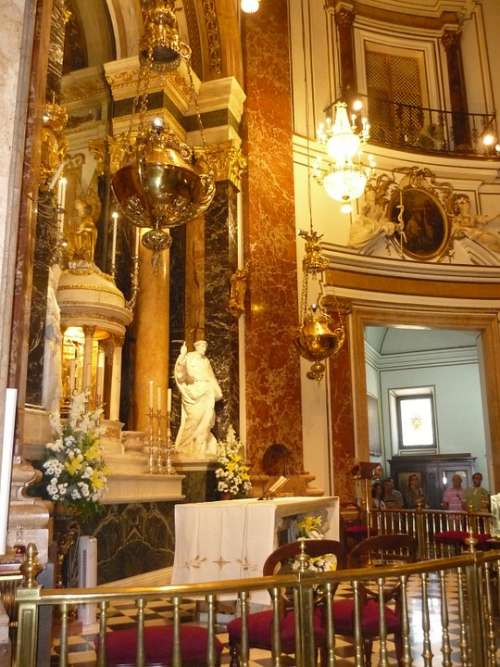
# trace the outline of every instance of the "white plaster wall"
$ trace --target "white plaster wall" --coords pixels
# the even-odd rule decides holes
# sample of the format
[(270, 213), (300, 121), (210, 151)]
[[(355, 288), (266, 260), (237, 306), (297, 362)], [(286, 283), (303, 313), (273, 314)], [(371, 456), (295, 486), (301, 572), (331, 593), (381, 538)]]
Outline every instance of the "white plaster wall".
[[(381, 371), (380, 376), (384, 440), (386, 444), (391, 442), (388, 389), (411, 387), (434, 386), (439, 448), (439, 453), (464, 453), (468, 452), (477, 457), (476, 469), (482, 473), (487, 485), (489, 477), (486, 459), (486, 441), (483, 414), (479, 368), (478, 364), (469, 364), (441, 367), (417, 368), (401, 370)], [(397, 443), (392, 443), (392, 453), (397, 454)], [(387, 447), (388, 453), (391, 448)]]

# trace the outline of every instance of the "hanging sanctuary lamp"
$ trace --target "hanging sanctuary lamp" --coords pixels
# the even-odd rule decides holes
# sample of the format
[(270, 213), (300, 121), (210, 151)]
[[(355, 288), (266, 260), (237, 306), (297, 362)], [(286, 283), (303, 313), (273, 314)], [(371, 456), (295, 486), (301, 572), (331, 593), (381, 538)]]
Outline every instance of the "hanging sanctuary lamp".
[[(205, 143), (190, 64), (191, 49), (180, 40), (175, 10), (175, 0), (142, 0), (144, 27), (139, 47), (139, 64), (137, 94), (134, 101), (127, 140), (126, 155), (121, 167), (112, 178), (112, 188), (121, 213), (136, 227), (149, 229), (142, 236), (142, 244), (153, 252), (153, 262), (159, 253), (171, 245), (170, 228), (182, 225), (205, 211), (210, 204), (215, 193), (215, 185), (212, 173), (203, 157)], [(162, 118), (154, 118), (151, 124), (144, 122), (148, 106), (148, 87), (152, 75), (157, 74), (164, 76), (179, 69), (182, 63), (186, 65), (189, 76), (191, 94), (196, 109), (203, 145), (201, 151), (196, 151), (179, 139)], [(137, 114), (139, 115), (136, 139), (132, 141), (132, 131)]]
[[(336, 327), (333, 318), (323, 309), (323, 274), (328, 266), (328, 260), (322, 256), (320, 242), (322, 236), (313, 229), (310, 156), (309, 89), (306, 62), (306, 47), (304, 10), (302, 5), (302, 38), (304, 69), (304, 79), (307, 157), (307, 183), (309, 218), (309, 231), (299, 231), (299, 236), (305, 240), (305, 255), (303, 261), (303, 276), (300, 303), (300, 322), (297, 334), (294, 340), (295, 345), (302, 357), (313, 363), (306, 375), (308, 379), (320, 381), (324, 377), (325, 367), (324, 361), (335, 354), (342, 348), (345, 338), (345, 330), (342, 317), (336, 299), (338, 323)], [(310, 280), (318, 282), (318, 293), (314, 301), (310, 304), (309, 284)]]

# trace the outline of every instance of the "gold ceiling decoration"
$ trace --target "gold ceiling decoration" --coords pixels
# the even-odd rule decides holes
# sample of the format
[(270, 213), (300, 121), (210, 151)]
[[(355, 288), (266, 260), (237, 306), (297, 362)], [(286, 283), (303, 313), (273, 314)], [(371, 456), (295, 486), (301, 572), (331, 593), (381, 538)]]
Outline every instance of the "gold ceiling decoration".
[[(345, 330), (339, 307), (337, 311), (339, 323), (335, 328), (333, 319), (324, 309), (322, 305), (323, 296), (322, 291), (322, 276), (328, 265), (328, 260), (321, 255), (320, 241), (322, 237), (311, 228), (309, 232), (300, 231), (298, 235), (305, 239), (306, 250), (303, 262), (303, 278), (300, 309), (301, 322), (294, 342), (301, 356), (310, 361), (314, 362), (307, 374), (307, 378), (320, 381), (323, 377), (325, 370), (324, 360), (336, 354), (343, 346), (345, 339)], [(309, 305), (309, 278), (319, 281), (319, 293), (316, 301)]]
[[(174, 0), (142, 0), (144, 28), (139, 47), (140, 72), (137, 81), (137, 92), (133, 105), (128, 134), (126, 138), (121, 166), (112, 177), (112, 189), (122, 214), (137, 227), (150, 228), (142, 237), (143, 246), (153, 251), (153, 264), (158, 259), (158, 254), (170, 246), (171, 240), (169, 229), (185, 223), (204, 212), (210, 204), (215, 193), (215, 185), (212, 173), (206, 161), (206, 147), (190, 63), (191, 52), (188, 46), (180, 42)], [(196, 151), (180, 141), (162, 118), (158, 117), (147, 127), (148, 93), (152, 75), (175, 75), (182, 62), (186, 64), (190, 83), (190, 95), (195, 105), (203, 147)], [(133, 122), (138, 113), (138, 123)]]

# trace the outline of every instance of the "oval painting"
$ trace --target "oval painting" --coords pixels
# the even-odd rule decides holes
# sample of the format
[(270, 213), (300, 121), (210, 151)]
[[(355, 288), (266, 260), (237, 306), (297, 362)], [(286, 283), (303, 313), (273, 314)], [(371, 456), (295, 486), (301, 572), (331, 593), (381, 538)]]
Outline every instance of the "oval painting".
[(390, 201), (390, 219), (397, 224), (400, 211), (400, 197), (402, 192), (404, 231), (403, 236), (397, 231), (395, 235), (402, 244), (404, 253), (415, 259), (428, 260), (439, 256), (447, 249), (449, 237), (449, 227), (446, 213), (439, 201), (427, 191), (416, 188), (406, 188), (401, 191), (396, 191)]

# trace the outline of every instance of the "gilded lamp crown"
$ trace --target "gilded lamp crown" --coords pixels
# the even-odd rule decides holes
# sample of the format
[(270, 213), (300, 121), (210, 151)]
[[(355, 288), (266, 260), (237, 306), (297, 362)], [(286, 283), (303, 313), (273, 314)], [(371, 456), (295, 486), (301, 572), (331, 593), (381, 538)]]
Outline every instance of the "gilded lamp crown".
[(177, 20), (175, 13), (175, 0), (143, 0), (142, 8), (144, 28), (139, 47), (139, 58), (142, 66), (149, 65), (158, 72), (172, 71), (178, 68), (182, 59), (190, 57), (190, 50), (188, 46), (180, 41)]

